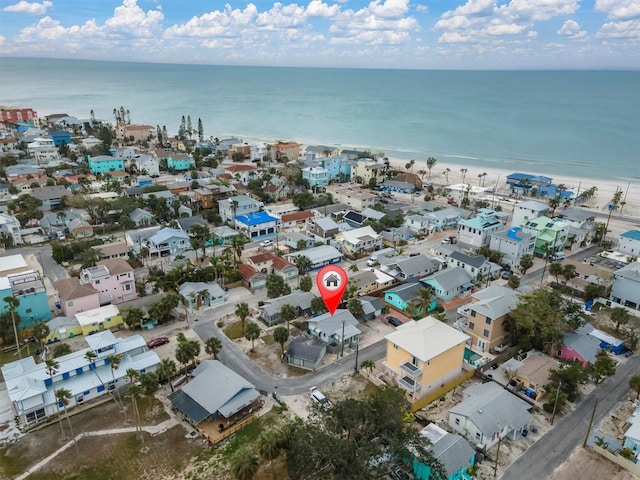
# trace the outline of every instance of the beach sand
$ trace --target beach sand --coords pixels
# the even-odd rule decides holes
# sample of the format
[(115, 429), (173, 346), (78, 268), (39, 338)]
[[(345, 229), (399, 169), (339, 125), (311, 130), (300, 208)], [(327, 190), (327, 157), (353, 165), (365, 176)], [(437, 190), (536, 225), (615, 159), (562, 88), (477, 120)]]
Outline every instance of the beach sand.
[[(640, 219), (640, 183), (618, 183), (611, 181), (582, 178), (578, 175), (572, 177), (548, 175), (542, 172), (516, 170), (510, 171), (458, 164), (439, 162), (432, 168), (430, 180), (428, 170), (424, 161), (416, 161), (412, 172), (417, 173), (422, 170), (426, 172), (423, 178), (424, 182), (430, 181), (438, 185), (463, 183), (461, 169), (466, 168), (464, 183), (474, 186), (482, 185), (486, 187), (493, 187), (497, 193), (508, 193), (506, 186), (506, 176), (516, 172), (552, 177), (554, 185), (563, 184), (575, 195), (578, 191), (582, 192), (594, 186), (598, 189), (594, 198), (585, 203), (589, 209), (603, 213), (608, 211), (607, 207), (617, 189), (622, 189), (622, 198), (625, 203), (617, 214)], [(405, 165), (409, 162), (405, 160), (389, 157), (390, 166), (402, 172), (406, 172)], [(447, 182), (444, 173), (446, 167), (450, 169)], [(484, 173), (488, 174), (481, 178), (477, 176)], [(547, 202), (546, 198), (539, 201)]]

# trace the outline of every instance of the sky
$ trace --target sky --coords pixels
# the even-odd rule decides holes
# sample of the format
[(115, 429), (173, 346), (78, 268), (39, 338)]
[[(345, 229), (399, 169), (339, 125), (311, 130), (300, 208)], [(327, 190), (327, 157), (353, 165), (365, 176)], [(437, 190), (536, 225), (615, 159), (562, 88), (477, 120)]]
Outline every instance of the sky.
[(179, 0), (42, 0), (0, 0), (0, 56), (63, 58), (200, 64), (435, 69), (640, 69), (640, 0), (352, 0), (243, 1)]

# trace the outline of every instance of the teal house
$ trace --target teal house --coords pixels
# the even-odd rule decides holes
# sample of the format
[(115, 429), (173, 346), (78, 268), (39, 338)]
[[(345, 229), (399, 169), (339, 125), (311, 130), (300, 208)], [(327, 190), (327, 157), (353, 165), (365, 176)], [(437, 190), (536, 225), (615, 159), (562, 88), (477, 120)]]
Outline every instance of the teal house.
[(172, 169), (176, 171), (185, 171), (190, 170), (195, 167), (195, 163), (194, 159), (190, 156), (186, 154), (177, 154), (173, 153), (167, 157), (167, 168)]
[[(47, 321), (51, 319), (51, 313), (45, 288), (38, 272), (29, 271), (9, 275), (6, 277), (0, 277), (0, 298), (13, 297), (19, 301), (19, 305), (15, 313), (21, 318), (17, 325), (18, 329), (24, 329), (32, 327), (34, 324), (43, 321)], [(8, 306), (6, 302), (0, 302), (0, 312), (3, 313), (9, 310)]]
[(413, 464), (413, 472), (419, 480), (474, 480), (469, 471), (475, 464), (475, 451), (467, 441), (460, 435), (449, 433), (435, 424), (431, 423), (421, 431), (421, 435), (427, 437), (431, 443), (430, 449), (435, 458), (442, 464), (447, 475), (446, 479), (443, 479), (433, 474), (430, 466), (416, 461)]
[(117, 171), (124, 171), (125, 166), (123, 158), (104, 155), (93, 157), (92, 158), (89, 154), (88, 159), (88, 163), (91, 173), (95, 174), (99, 174), (112, 172)]
[[(411, 283), (406, 283), (385, 291), (384, 298), (385, 302), (394, 308), (400, 311), (406, 312), (414, 302), (415, 303), (420, 297), (420, 290), (430, 288), (419, 282), (415, 282)], [(423, 308), (417, 308), (412, 314), (414, 315), (422, 315), (426, 314)], [(428, 310), (431, 311), (435, 309), (437, 305), (437, 301), (433, 300), (430, 305)]]

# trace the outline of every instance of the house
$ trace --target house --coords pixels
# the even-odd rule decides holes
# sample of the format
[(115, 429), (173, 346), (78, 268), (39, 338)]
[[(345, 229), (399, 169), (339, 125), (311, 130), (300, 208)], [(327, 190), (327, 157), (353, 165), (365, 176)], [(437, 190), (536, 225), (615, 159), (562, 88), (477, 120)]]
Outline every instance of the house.
[[(0, 298), (13, 297), (19, 301), (16, 311), (20, 319), (18, 326), (19, 329), (26, 329), (41, 321), (48, 321), (51, 317), (51, 313), (44, 282), (39, 272), (31, 270), (26, 270), (13, 273), (0, 277)], [(0, 307), (0, 313), (8, 312), (8, 304), (4, 301)], [(1, 260), (6, 260), (6, 256)]]
[(64, 316), (69, 317), (74, 317), (76, 313), (95, 309), (100, 307), (99, 294), (97, 290), (91, 285), (85, 284), (81, 284), (78, 278), (74, 277), (70, 277), (59, 280), (54, 283), (54, 287), (58, 293), (59, 302)]
[(445, 301), (469, 291), (473, 288), (473, 283), (474, 279), (461, 267), (456, 267), (443, 270), (422, 279), (421, 282), (432, 287), (433, 291), (437, 298)]
[(154, 127), (150, 125), (132, 124), (128, 124), (120, 123), (116, 128), (118, 138), (133, 142), (148, 142), (152, 137), (154, 133)]
[(513, 268), (519, 266), (521, 258), (525, 255), (529, 255), (533, 256), (536, 242), (536, 233), (523, 231), (521, 227), (513, 227), (509, 229), (496, 231), (490, 234), (490, 241), (489, 245), (490, 249), (499, 252), (503, 254), (502, 262), (508, 264)]
[(585, 368), (594, 363), (601, 348), (601, 340), (595, 336), (589, 334), (594, 330), (593, 326), (587, 323), (579, 328), (574, 332), (564, 334), (563, 344), (556, 353), (556, 356), (563, 360), (570, 361), (580, 361)]
[(308, 332), (323, 342), (330, 345), (346, 345), (358, 343), (361, 332), (357, 327), (359, 322), (347, 309), (338, 309), (332, 314), (328, 312), (321, 315), (313, 317), (308, 320)]
[(195, 161), (192, 156), (182, 153), (169, 153), (166, 158), (167, 168), (171, 170), (180, 171), (187, 171), (195, 167)]
[(29, 124), (33, 126), (37, 119), (37, 112), (31, 108), (12, 107), (0, 105), (0, 122), (13, 123), (22, 125)]
[(360, 255), (366, 252), (371, 252), (382, 248), (382, 237), (378, 234), (369, 226), (358, 228), (352, 230), (339, 233), (334, 237), (337, 244), (341, 245), (343, 252), (350, 255)]
[(367, 189), (363, 189), (362, 186), (356, 183), (337, 184), (331, 184), (325, 187), (325, 192), (330, 193), (335, 201), (345, 204), (349, 207), (358, 211), (361, 211), (369, 207), (373, 207), (376, 202), (377, 204), (378, 196)]
[(614, 272), (597, 264), (590, 263), (579, 261), (575, 261), (568, 259), (564, 259), (562, 262), (563, 267), (569, 264), (573, 265), (575, 269), (575, 276), (567, 281), (566, 282), (567, 286), (579, 292), (583, 292), (588, 285), (601, 285), (607, 288), (613, 284)]
[(54, 160), (59, 158), (58, 148), (53, 139), (49, 138), (38, 137), (31, 142), (27, 144), (27, 152), (39, 163), (45, 163), (50, 160)]
[(261, 407), (260, 394), (253, 385), (224, 365), (216, 360), (203, 360), (193, 372), (193, 379), (187, 383), (180, 389), (170, 394), (168, 398), (175, 409), (181, 412), (185, 419), (205, 433), (209, 431), (219, 432), (229, 428), (235, 423), (244, 418)]
[(355, 182), (365, 185), (369, 185), (373, 178), (377, 186), (384, 181), (384, 174), (386, 167), (384, 163), (368, 158), (359, 158), (351, 168), (351, 179)]
[(327, 349), (327, 344), (315, 337), (299, 336), (292, 339), (287, 348), (284, 355), (285, 361), (289, 364), (298, 367), (314, 371), (321, 365)]
[(75, 316), (82, 330), (83, 335), (88, 336), (101, 331), (108, 330), (112, 331), (121, 329), (125, 325), (117, 305), (107, 305), (94, 309), (76, 313)]
[(311, 167), (303, 168), (301, 173), (303, 180), (307, 181), (310, 188), (314, 189), (317, 187), (326, 187), (329, 183), (331, 179), (329, 170), (322, 167), (316, 166)]
[(133, 157), (133, 161), (136, 167), (136, 171), (139, 173), (146, 172), (146, 174), (152, 177), (156, 177), (160, 175), (159, 165), (159, 161), (154, 156), (145, 154), (137, 154)]
[(500, 438), (507, 438), (515, 440), (528, 431), (532, 420), (531, 405), (494, 382), (474, 384), (464, 390), (465, 400), (450, 409), (448, 425), (455, 431), (466, 437), (472, 443), (486, 450), (497, 444)]
[(337, 223), (332, 219), (328, 217), (323, 217), (319, 218), (317, 217), (312, 220), (309, 231), (314, 235), (322, 239), (328, 239), (332, 238), (339, 233), (339, 227)]
[[(406, 283), (390, 289), (384, 292), (384, 299), (387, 304), (400, 311), (407, 312), (410, 308), (418, 299), (420, 290), (424, 289), (425, 287), (422, 283), (415, 281), (414, 282)], [(416, 308), (416, 314), (425, 313), (422, 308)]]
[(83, 269), (80, 274), (79, 280), (81, 285), (90, 285), (98, 292), (100, 305), (105, 305), (111, 303), (116, 304), (125, 302), (137, 298), (136, 288), (133, 268), (122, 258), (116, 258), (98, 261), (96, 266)]
[(422, 190), (423, 186), (423, 183), (419, 175), (414, 173), (408, 172), (401, 172), (393, 177), (393, 180), (399, 182), (408, 183), (414, 186), (414, 190)]
[(638, 464), (640, 459), (640, 407), (638, 407), (628, 419), (626, 424), (630, 424), (629, 428), (624, 433), (624, 447), (630, 449), (634, 454), (636, 458), (635, 464)]
[(525, 200), (517, 203), (514, 207), (511, 225), (513, 227), (521, 227), (528, 221), (545, 215), (549, 212), (549, 208), (548, 204), (533, 200)]
[(21, 233), (21, 225), (19, 221), (13, 216), (5, 214), (0, 213), (0, 235), (8, 239), (11, 239), (12, 244), (14, 246), (23, 244)]
[(362, 320), (366, 321), (373, 320), (382, 315), (385, 310), (385, 306), (384, 301), (379, 298), (365, 295), (360, 297), (359, 298), (363, 312), (361, 316)]
[(167, 208), (171, 208), (174, 201), (179, 200), (179, 197), (170, 191), (168, 190), (161, 190), (156, 192), (146, 193), (142, 193), (139, 197), (147, 203), (151, 202), (155, 199), (164, 199)]
[(295, 142), (279, 141), (271, 145), (271, 154), (274, 160), (280, 162), (286, 160), (297, 160), (301, 155), (301, 151), (302, 145)]
[(155, 216), (151, 213), (146, 210), (140, 208), (136, 208), (129, 213), (129, 217), (135, 225), (136, 229), (137, 228), (148, 226), (155, 224)]
[(94, 234), (93, 226), (86, 221), (85, 220), (76, 218), (70, 221), (68, 225), (69, 232), (77, 239), (82, 238), (88, 238), (93, 236)]
[(61, 317), (55, 317), (46, 323), (46, 324), (49, 329), (49, 334), (45, 337), (44, 341), (48, 344), (54, 343), (62, 340), (66, 338), (74, 338), (75, 336), (82, 335), (82, 329), (76, 317), (59, 316)]
[(307, 211), (301, 211), (280, 215), (280, 228), (292, 228), (298, 226), (301, 228), (307, 224), (310, 220), (314, 218), (313, 212)]
[(88, 154), (88, 163), (91, 173), (95, 174), (99, 174), (125, 170), (124, 159), (119, 157), (115, 157), (103, 155), (101, 155), (94, 157)]
[(518, 297), (515, 291), (509, 288), (497, 285), (493, 285), (487, 288), (474, 293), (471, 297), (472, 303), (467, 305), (468, 317), (466, 332), (471, 337), (471, 346), (483, 352), (490, 350), (508, 343), (508, 334), (505, 330), (504, 324), (509, 314), (517, 305)]
[(247, 264), (264, 274), (276, 274), (281, 276), (286, 280), (294, 279), (298, 277), (298, 268), (293, 264), (280, 257), (268, 252), (264, 252), (256, 255), (250, 256), (247, 261)]
[(353, 285), (357, 288), (356, 293), (359, 295), (364, 295), (380, 291), (384, 289), (392, 286), (398, 282), (391, 276), (377, 269), (371, 268), (373, 269), (360, 271), (349, 275), (349, 284)]
[(580, 246), (584, 246), (593, 239), (595, 227), (595, 213), (585, 208), (573, 207), (566, 207), (556, 210), (555, 216), (569, 222), (569, 233), (567, 242), (573, 249), (573, 245)]
[(235, 216), (234, 227), (252, 241), (265, 237), (272, 236), (276, 233), (276, 228), (278, 223), (278, 219), (269, 215), (267, 212), (261, 211)]
[(16, 254), (1, 257), (0, 264), (0, 277), (3, 277), (18, 273), (23, 273), (30, 270), (30, 268), (22, 254)]
[(540, 352), (530, 351), (525, 359), (521, 361), (512, 358), (503, 364), (502, 368), (508, 373), (509, 387), (515, 382), (515, 390), (521, 390), (529, 397), (537, 401), (544, 397), (545, 393), (545, 386), (550, 383), (550, 374), (551, 370), (560, 368), (560, 364), (557, 360)]
[(640, 310), (640, 262), (636, 261), (623, 266), (614, 272), (614, 279), (610, 299), (613, 302), (635, 310)]
[(224, 166), (225, 171), (230, 174), (239, 181), (242, 185), (247, 186), (250, 180), (257, 178), (258, 175), (256, 167), (252, 165), (236, 164)]
[(569, 231), (569, 223), (563, 220), (557, 218), (553, 219), (545, 216), (541, 216), (526, 222), (522, 227), (523, 231), (531, 233), (536, 235), (536, 242), (534, 251), (537, 255), (545, 257), (548, 254), (559, 252), (563, 250), (567, 242)]
[(286, 234), (284, 245), (294, 250), (302, 250), (314, 247), (315, 245), (315, 240), (313, 237), (306, 234), (302, 232), (292, 232)]
[(315, 295), (311, 292), (305, 292), (297, 290), (288, 295), (268, 300), (260, 309), (260, 317), (268, 326), (272, 326), (282, 321), (280, 314), (281, 307), (286, 304), (293, 306), (295, 308), (297, 316), (309, 315), (311, 312), (311, 301)]
[(193, 190), (193, 195), (194, 201), (198, 204), (201, 209), (209, 209), (213, 207), (214, 201), (214, 195), (212, 191), (207, 188), (203, 187), (199, 188)]
[(247, 195), (240, 195), (218, 201), (219, 213), (223, 222), (231, 224), (238, 215), (247, 215), (251, 213), (260, 212), (263, 208), (263, 203), (255, 200)]
[[(56, 358), (58, 365), (56, 373), (50, 374), (44, 362), (37, 364), (32, 356), (6, 364), (1, 368), (7, 392), (15, 414), (20, 420), (21, 425), (29, 427), (59, 414), (59, 410), (69, 409), (129, 384), (131, 380), (126, 371), (133, 369), (139, 372), (151, 372), (155, 370), (160, 360), (155, 352), (146, 350), (146, 341), (138, 334), (125, 338), (117, 338), (109, 331), (103, 331), (85, 338), (90, 347)], [(58, 406), (53, 392), (61, 389), (69, 390), (71, 397), (67, 405)], [(119, 369), (112, 369), (108, 357), (117, 354), (120, 358)], [(91, 361), (85, 354), (91, 350), (97, 357)]]
[(617, 250), (622, 253), (629, 255), (636, 258), (640, 257), (640, 230), (630, 230), (620, 234), (619, 239), (618, 246)]
[(30, 165), (19, 165), (10, 165), (4, 168), (6, 179), (13, 184), (18, 181), (23, 181), (27, 180), (31, 182), (36, 181), (45, 177), (45, 173), (44, 170)]
[(315, 247), (299, 252), (288, 253), (284, 255), (287, 261), (295, 264), (295, 258), (300, 255), (308, 257), (312, 265), (312, 269), (317, 269), (327, 265), (339, 263), (343, 260), (343, 255), (333, 246), (326, 245), (324, 246)]
[(405, 389), (412, 403), (434, 392), (455, 380), (461, 375), (464, 357), (465, 343), (468, 337), (464, 334), (431, 316), (427, 316), (419, 321), (411, 320), (397, 327), (395, 331), (385, 336), (387, 344), (384, 366), (387, 373), (401, 388)]
[(473, 280), (480, 281), (480, 280), (490, 278), (491, 265), (487, 258), (482, 255), (478, 255), (470, 256), (454, 250), (447, 259), (447, 263), (449, 268), (461, 267), (470, 275)]
[(209, 229), (209, 224), (199, 215), (194, 216), (184, 217), (177, 219), (178, 226), (180, 230), (190, 233), (191, 230), (195, 225), (207, 228), (207, 232)]
[(153, 257), (174, 256), (182, 253), (191, 248), (189, 238), (187, 233), (177, 229), (171, 228), (163, 228), (150, 237), (146, 245), (149, 250), (149, 256)]
[(385, 179), (379, 186), (380, 190), (390, 192), (399, 193), (410, 194), (414, 192), (416, 188), (414, 183), (394, 180)]
[(184, 299), (185, 304), (185, 308), (192, 312), (199, 309), (200, 307), (221, 305), (226, 301), (228, 294), (216, 283), (194, 282), (185, 282), (179, 286), (178, 294)]
[(312, 145), (305, 147), (305, 156), (310, 154), (314, 156), (314, 158), (324, 158), (337, 157), (340, 155), (340, 151), (337, 147), (333, 147), (324, 145)]
[(418, 278), (432, 274), (438, 271), (441, 267), (441, 263), (436, 259), (427, 257), (421, 254), (412, 257), (400, 256), (380, 259), (381, 269), (390, 275), (400, 280), (407, 281), (411, 279)]
[(129, 248), (125, 241), (118, 240), (118, 241), (107, 243), (100, 245), (92, 247), (99, 252), (100, 260), (103, 260), (115, 258), (124, 258), (128, 257), (129, 252)]
[(247, 288), (253, 291), (266, 287), (266, 274), (261, 273), (251, 266), (246, 264), (238, 264), (238, 269), (241, 273), (243, 285)]
[(241, 234), (233, 229), (227, 226), (221, 226), (219, 227), (215, 227), (211, 230), (212, 234), (212, 238), (217, 245), (223, 245), (231, 243), (235, 237)]
[(433, 234), (436, 230), (435, 224), (432, 227), (432, 219), (426, 215), (421, 215), (415, 214), (405, 216), (403, 225), (408, 228), (412, 231), (416, 233), (426, 233)]
[(503, 228), (504, 226), (500, 217), (495, 212), (489, 211), (483, 211), (481, 209), (476, 217), (469, 219), (463, 219), (458, 222), (458, 241), (469, 245), (473, 247), (479, 248), (490, 243), (490, 234)]
[(66, 187), (60, 186), (44, 186), (32, 190), (31, 195), (32, 196), (42, 201), (42, 205), (38, 208), (43, 211), (50, 211), (60, 207), (64, 197), (73, 195)]
[(535, 175), (523, 173), (512, 173), (506, 177), (506, 183), (514, 189), (520, 189), (520, 191), (530, 189), (533, 187), (543, 187), (551, 185), (553, 181), (553, 179), (549, 177)]
[[(474, 480), (469, 471), (475, 464), (476, 451), (471, 446), (462, 436), (448, 432), (434, 423), (430, 423), (420, 431), (420, 434), (428, 439), (430, 443), (429, 449), (435, 459), (441, 463), (447, 475), (446, 480)], [(432, 480), (432, 470), (430, 466), (419, 462), (414, 462), (413, 467), (413, 471), (419, 480)]]

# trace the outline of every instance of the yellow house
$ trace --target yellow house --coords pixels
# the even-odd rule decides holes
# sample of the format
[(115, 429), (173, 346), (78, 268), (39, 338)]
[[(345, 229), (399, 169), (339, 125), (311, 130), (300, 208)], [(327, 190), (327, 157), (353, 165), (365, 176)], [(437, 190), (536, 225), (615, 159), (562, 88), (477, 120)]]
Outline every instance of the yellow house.
[(392, 333), (386, 336), (387, 346), (385, 365), (387, 370), (396, 380), (399, 386), (407, 390), (412, 403), (450, 383), (461, 376), (464, 356), (465, 343), (469, 337), (464, 334), (431, 316), (428, 316), (418, 321), (413, 320), (400, 326)]
[(509, 334), (504, 327), (504, 323), (510, 313), (517, 305), (518, 297), (516, 292), (509, 288), (497, 285), (493, 285), (488, 288), (477, 292), (472, 295), (472, 303), (468, 305), (466, 333), (471, 337), (473, 348), (484, 352), (508, 343)]
[(44, 339), (45, 343), (51, 343), (60, 341), (66, 338), (71, 338), (83, 334), (82, 328), (75, 317), (67, 317), (63, 316), (61, 317), (56, 317), (46, 323), (48, 324), (50, 334)]
[(78, 313), (75, 316), (81, 328), (84, 335), (90, 335), (90, 334), (105, 330), (116, 330), (122, 328), (124, 322), (117, 306), (115, 305), (107, 305), (91, 310)]

